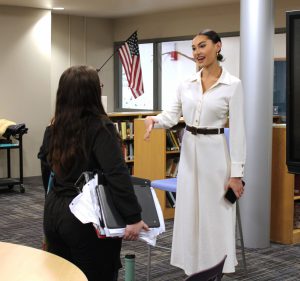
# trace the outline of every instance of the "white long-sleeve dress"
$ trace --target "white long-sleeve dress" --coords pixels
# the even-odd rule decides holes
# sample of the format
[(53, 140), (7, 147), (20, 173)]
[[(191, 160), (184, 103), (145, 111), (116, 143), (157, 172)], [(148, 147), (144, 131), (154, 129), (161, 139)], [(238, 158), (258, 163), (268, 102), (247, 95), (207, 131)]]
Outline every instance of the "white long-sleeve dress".
[(243, 177), (245, 158), (245, 143), (243, 97), (243, 91), (241, 81), (230, 74), (223, 67), (221, 76), (215, 84), (203, 94), (201, 79), (201, 71), (181, 84), (174, 99), (167, 110), (156, 116), (157, 127), (169, 128), (177, 124), (182, 114), (186, 125), (202, 128), (223, 128), (226, 124), (229, 112), (230, 142), (230, 156), (224, 134), (214, 135), (193, 134), (186, 130), (183, 136), (177, 182), (177, 191), (171, 260), (171, 264), (181, 268), (189, 275), (200, 270), (208, 268), (218, 263), (226, 253), (227, 257), (223, 270), (224, 273), (234, 272), (237, 264), (235, 244), (235, 234), (236, 212), (235, 206), (224, 199), (224, 188), (230, 177)]

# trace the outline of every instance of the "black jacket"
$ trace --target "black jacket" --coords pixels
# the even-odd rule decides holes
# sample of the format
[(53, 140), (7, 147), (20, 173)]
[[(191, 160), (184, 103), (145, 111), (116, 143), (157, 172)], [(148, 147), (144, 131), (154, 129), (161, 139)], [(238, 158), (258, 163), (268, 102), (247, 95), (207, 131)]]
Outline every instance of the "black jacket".
[[(114, 124), (108, 120), (102, 121), (98, 119), (94, 119), (89, 124), (87, 129), (86, 144), (86, 148), (88, 159), (78, 156), (71, 168), (62, 178), (55, 175), (53, 192), (67, 196), (75, 197), (77, 194), (74, 184), (82, 172), (98, 170), (103, 172), (106, 181), (110, 189), (114, 203), (127, 224), (138, 223), (141, 219), (141, 208), (134, 193), (130, 175), (123, 156), (119, 139)], [(52, 133), (52, 126), (48, 126), (45, 132), (43, 142), (39, 152), (38, 157), (41, 161), (45, 173), (50, 170), (47, 158), (49, 150), (49, 145)]]

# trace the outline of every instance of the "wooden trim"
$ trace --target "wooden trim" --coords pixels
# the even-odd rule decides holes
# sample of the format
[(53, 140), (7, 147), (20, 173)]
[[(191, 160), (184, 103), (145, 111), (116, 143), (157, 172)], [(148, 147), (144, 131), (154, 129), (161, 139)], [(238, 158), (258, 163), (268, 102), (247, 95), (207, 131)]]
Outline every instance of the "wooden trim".
[(272, 179), (271, 202), (271, 233), (270, 237), (272, 241), (285, 244), (290, 244), (294, 242), (293, 233), (294, 202), (294, 175), (288, 173), (286, 163), (286, 127), (274, 127), (273, 130), (272, 159)]

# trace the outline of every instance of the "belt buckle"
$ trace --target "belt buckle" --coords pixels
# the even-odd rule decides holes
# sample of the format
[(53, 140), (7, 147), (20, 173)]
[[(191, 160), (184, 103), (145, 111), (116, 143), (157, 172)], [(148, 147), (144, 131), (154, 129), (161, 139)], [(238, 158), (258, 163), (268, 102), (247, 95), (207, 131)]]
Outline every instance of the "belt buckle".
[(193, 135), (197, 135), (197, 128), (192, 126), (189, 128), (191, 128), (191, 132)]

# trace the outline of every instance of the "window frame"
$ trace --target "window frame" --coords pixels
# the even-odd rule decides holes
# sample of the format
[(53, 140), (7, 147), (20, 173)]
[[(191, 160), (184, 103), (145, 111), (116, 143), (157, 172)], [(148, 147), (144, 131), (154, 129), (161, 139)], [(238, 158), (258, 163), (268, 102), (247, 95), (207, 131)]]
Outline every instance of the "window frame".
[[(180, 37), (157, 38), (155, 39), (139, 40), (139, 44), (148, 43), (153, 43), (153, 109), (146, 110), (142, 109), (134, 109), (124, 108), (121, 106), (122, 100), (122, 84), (120, 80), (122, 77), (122, 65), (119, 57), (117, 54), (114, 58), (114, 110), (116, 112), (124, 112), (124, 111), (128, 112), (151, 111), (161, 111), (161, 68), (157, 67), (161, 64), (161, 43), (164, 42), (191, 40), (194, 36), (178, 36)], [(124, 43), (124, 41), (114, 42), (114, 52), (118, 53), (117, 52), (118, 48)]]

